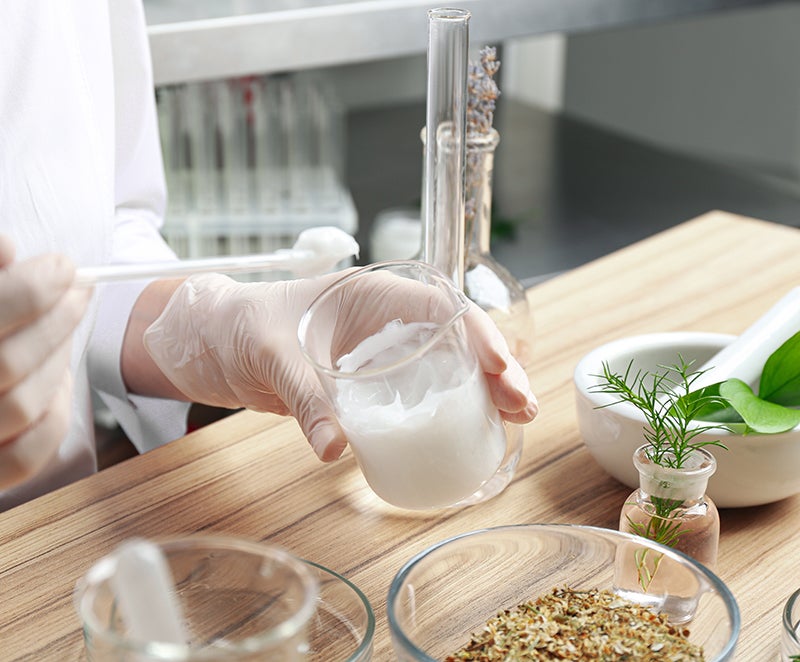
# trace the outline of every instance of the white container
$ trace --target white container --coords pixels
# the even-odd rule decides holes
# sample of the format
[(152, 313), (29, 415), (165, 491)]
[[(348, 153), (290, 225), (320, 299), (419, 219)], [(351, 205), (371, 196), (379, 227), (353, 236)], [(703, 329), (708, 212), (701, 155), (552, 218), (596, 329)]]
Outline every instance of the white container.
[[(644, 415), (628, 402), (598, 409), (616, 400), (615, 395), (590, 392), (600, 381), (595, 375), (602, 375), (602, 363), (607, 361), (612, 371), (623, 374), (631, 360), (635, 360), (634, 369), (652, 372), (659, 370), (659, 365), (671, 365), (677, 362), (679, 353), (687, 362), (695, 359), (695, 365), (699, 367), (734, 340), (735, 336), (725, 334), (694, 332), (672, 332), (640, 335), (618, 339), (592, 350), (579, 361), (574, 372), (577, 422), (585, 444), (596, 461), (612, 476), (630, 488), (638, 487), (639, 475), (631, 459), (634, 452), (643, 442)], [(707, 492), (719, 508), (754, 506), (778, 501), (800, 492), (800, 426), (781, 434), (738, 434), (720, 430), (703, 433), (696, 441), (719, 439), (729, 450), (707, 447), (718, 463), (716, 473), (710, 478)]]

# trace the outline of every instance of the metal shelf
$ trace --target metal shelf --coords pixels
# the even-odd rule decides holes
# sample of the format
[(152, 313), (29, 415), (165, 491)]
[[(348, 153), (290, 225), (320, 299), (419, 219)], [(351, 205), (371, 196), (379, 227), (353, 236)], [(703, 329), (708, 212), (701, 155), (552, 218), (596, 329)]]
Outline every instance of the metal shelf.
[[(448, 4), (424, 0), (144, 0), (156, 85), (243, 75), (290, 71), (391, 58), (424, 53), (427, 47), (427, 9)], [(569, 33), (679, 18), (706, 12), (768, 5), (787, 0), (672, 0), (657, 2), (638, 0), (459, 0), (456, 5), (472, 12), (471, 37), (474, 42), (495, 43), (510, 38), (555, 32)]]

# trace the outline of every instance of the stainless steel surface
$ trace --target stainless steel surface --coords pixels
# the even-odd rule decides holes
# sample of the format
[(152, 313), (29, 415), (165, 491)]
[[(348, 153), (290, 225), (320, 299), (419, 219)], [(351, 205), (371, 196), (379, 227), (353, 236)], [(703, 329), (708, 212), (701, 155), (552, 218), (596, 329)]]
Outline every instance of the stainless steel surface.
[[(144, 0), (157, 85), (256, 73), (269, 73), (383, 59), (423, 53), (427, 45), (427, 9), (448, 4), (424, 0)], [(555, 32), (568, 33), (685, 17), (705, 12), (769, 5), (789, 0), (661, 0), (656, 2), (640, 0), (459, 0), (456, 6), (472, 11), (471, 39), (476, 42), (492, 43), (515, 37)]]

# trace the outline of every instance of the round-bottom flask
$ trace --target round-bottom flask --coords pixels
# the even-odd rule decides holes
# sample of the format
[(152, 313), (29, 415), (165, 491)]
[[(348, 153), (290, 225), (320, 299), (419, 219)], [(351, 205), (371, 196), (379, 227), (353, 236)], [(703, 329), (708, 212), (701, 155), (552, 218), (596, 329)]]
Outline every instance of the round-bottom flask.
[(528, 300), (522, 283), (492, 256), (490, 247), (491, 237), (492, 178), (493, 174), (494, 153), (499, 141), (499, 133), (492, 128), (487, 134), (468, 133), (466, 145), (465, 206), (465, 236), (467, 244), (465, 251), (464, 290), (468, 297), (488, 313), (505, 337), (513, 356), (526, 368), (530, 363), (533, 338), (533, 320)]

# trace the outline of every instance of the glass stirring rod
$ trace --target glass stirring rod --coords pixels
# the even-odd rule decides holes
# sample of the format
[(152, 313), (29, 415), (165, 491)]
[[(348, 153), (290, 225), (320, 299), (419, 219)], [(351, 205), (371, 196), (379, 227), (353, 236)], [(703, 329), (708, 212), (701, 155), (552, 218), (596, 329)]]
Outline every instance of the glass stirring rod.
[(353, 237), (338, 228), (325, 226), (307, 229), (301, 232), (293, 248), (279, 249), (272, 253), (238, 256), (213, 257), (196, 259), (82, 267), (76, 269), (75, 285), (90, 286), (96, 283), (157, 277), (173, 277), (212, 272), (228, 273), (281, 270), (290, 271), (301, 277), (317, 275), (328, 272), (341, 260), (359, 255), (359, 246)]

